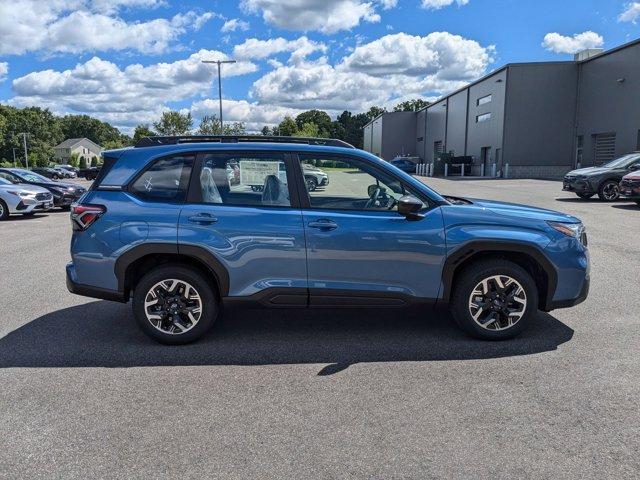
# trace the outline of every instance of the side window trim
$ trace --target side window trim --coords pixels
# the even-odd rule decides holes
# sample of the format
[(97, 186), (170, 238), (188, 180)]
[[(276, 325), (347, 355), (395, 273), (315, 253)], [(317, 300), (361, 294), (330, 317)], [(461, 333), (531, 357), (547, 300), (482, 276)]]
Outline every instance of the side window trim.
[[(280, 209), (300, 209), (300, 197), (299, 188), (296, 176), (295, 167), (296, 159), (293, 158), (291, 152), (278, 150), (228, 150), (206, 150), (198, 151), (196, 157), (194, 164), (186, 198), (186, 203), (200, 205), (214, 205), (218, 207), (251, 208)], [(290, 206), (268, 205), (226, 204), (212, 204), (203, 202), (200, 181), (199, 172), (201, 172), (205, 156), (210, 155), (232, 155), (238, 157), (245, 156), (249, 157), (256, 154), (267, 155), (282, 156), (285, 166), (286, 171)]]
[[(379, 210), (340, 209), (324, 208), (311, 206), (309, 193), (306, 188), (302, 172), (302, 157), (310, 154), (307, 152), (299, 151), (292, 154), (296, 165), (296, 170), (299, 176), (296, 185), (300, 193), (300, 205), (302, 210), (318, 211), (321, 210), (337, 212), (376, 213), (393, 213), (393, 211), (386, 212)], [(396, 176), (391, 172), (384, 171), (374, 164), (369, 164), (375, 172), (379, 172), (390, 177), (398, 182), (402, 187), (404, 192), (414, 196), (423, 202), (425, 206), (425, 211), (430, 211), (437, 205), (425, 195), (423, 195), (411, 188), (401, 179)], [(365, 162), (367, 161), (356, 156), (336, 153), (327, 153), (322, 155), (333, 158), (359, 161)]]

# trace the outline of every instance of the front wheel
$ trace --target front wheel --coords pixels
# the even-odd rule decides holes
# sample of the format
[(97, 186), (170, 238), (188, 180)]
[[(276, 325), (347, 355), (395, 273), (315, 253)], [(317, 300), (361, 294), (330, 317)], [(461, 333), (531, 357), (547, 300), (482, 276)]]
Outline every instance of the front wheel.
[(318, 183), (316, 179), (312, 177), (306, 177), (305, 180), (306, 185), (307, 189), (309, 192), (313, 192), (317, 189)]
[(152, 270), (143, 277), (135, 287), (133, 298), (133, 312), (138, 324), (147, 335), (161, 343), (175, 345), (190, 343), (202, 337), (214, 323), (220, 310), (216, 295), (208, 281), (195, 269), (179, 265), (166, 265)]
[(536, 285), (530, 274), (520, 266), (510, 261), (498, 259), (474, 263), (465, 269), (458, 278), (451, 299), (450, 307), (453, 318), (462, 329), (474, 337), (486, 340), (503, 340), (512, 338), (520, 334), (537, 315), (538, 293)]
[(613, 201), (618, 200), (620, 196), (619, 183), (615, 180), (607, 180), (601, 184), (598, 190), (598, 195), (601, 200), (606, 201)]
[(1, 198), (0, 200), (0, 221), (2, 220), (6, 220), (9, 216), (9, 210), (7, 205)]

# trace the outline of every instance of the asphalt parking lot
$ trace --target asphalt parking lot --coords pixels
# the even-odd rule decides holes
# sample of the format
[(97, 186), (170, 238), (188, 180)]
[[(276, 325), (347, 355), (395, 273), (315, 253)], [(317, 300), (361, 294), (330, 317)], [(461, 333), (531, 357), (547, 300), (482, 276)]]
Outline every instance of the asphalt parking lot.
[(204, 341), (184, 347), (160, 347), (142, 334), (134, 324), (129, 305), (86, 299), (68, 294), (63, 279), (71, 230), (67, 212), (53, 212), (28, 219), (16, 218), (0, 224), (0, 478), (152, 478), (172, 476), (190, 478), (637, 478), (640, 474), (640, 279), (640, 208), (631, 203), (604, 204), (561, 193), (559, 182), (524, 180), (458, 180), (430, 179), (426, 182), (442, 193), (531, 204), (578, 215), (587, 225), (592, 261), (592, 291), (586, 302), (574, 308), (540, 315), (535, 326), (515, 341), (488, 343), (469, 339), (452, 326), (446, 313), (421, 310), (228, 311)]

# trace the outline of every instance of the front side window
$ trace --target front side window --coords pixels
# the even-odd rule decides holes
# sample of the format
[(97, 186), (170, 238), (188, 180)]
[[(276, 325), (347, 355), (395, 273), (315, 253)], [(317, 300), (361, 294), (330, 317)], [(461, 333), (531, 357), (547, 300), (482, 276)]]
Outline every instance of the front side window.
[(197, 173), (200, 184), (199, 191), (202, 203), (230, 205), (265, 206), (287, 207), (291, 206), (286, 167), (284, 155), (279, 153), (248, 153), (244, 154), (228, 153), (213, 153), (203, 155), (201, 171)]
[(131, 192), (137, 196), (147, 200), (171, 202), (181, 202), (185, 199), (188, 182), (194, 158), (192, 155), (180, 155), (160, 159), (153, 164), (141, 175), (135, 180), (131, 187)]
[(354, 210), (363, 211), (397, 211), (397, 201), (403, 196), (410, 193), (400, 181), (383, 171), (375, 168), (366, 162), (353, 158), (312, 155), (299, 155), (300, 160), (308, 191), (310, 207), (320, 209)]

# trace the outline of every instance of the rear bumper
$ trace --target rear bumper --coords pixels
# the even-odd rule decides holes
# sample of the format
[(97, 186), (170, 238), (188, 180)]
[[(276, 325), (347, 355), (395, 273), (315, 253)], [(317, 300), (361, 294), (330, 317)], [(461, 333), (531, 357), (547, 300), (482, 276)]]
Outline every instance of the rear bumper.
[(69, 292), (77, 295), (94, 298), (125, 303), (129, 300), (123, 293), (116, 290), (111, 290), (84, 284), (77, 283), (73, 263), (69, 263), (66, 267), (66, 285)]

